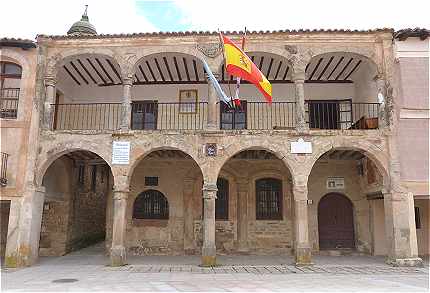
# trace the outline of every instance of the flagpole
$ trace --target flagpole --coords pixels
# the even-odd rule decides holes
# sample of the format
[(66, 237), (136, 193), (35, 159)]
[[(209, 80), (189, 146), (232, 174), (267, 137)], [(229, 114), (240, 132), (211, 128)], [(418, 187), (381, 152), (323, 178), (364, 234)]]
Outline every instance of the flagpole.
[[(240, 102), (239, 95), (240, 86), (241, 78), (239, 77), (237, 77), (236, 83), (236, 87), (235, 98), (234, 105), (240, 106)], [(244, 53), (245, 45), (245, 39), (247, 31), (246, 27), (245, 26), (244, 34), (242, 38), (241, 48)]]

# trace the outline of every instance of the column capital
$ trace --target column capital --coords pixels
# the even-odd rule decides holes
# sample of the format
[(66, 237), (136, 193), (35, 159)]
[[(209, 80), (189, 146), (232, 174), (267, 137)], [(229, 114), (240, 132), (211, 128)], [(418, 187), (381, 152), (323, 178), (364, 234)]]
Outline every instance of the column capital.
[(55, 77), (50, 75), (46, 75), (44, 78), (44, 85), (46, 86), (50, 86), (54, 87), (56, 84), (57, 83), (57, 79)]
[(218, 191), (217, 184), (215, 183), (204, 183), (202, 190), (205, 191), (216, 191), (214, 192)]
[(305, 76), (305, 71), (299, 70), (295, 72), (293, 72), (292, 77), (292, 81), (295, 83), (304, 83), (306, 77)]
[(133, 79), (130, 77), (124, 77), (122, 78), (123, 86), (132, 86), (133, 84)]
[(113, 193), (113, 199), (116, 200), (127, 200), (128, 197), (130, 192), (128, 189), (120, 190), (115, 190), (114, 188)]
[[(220, 76), (222, 76), (218, 73), (213, 73), (213, 74), (215, 78), (215, 79), (219, 81), (220, 80)], [(205, 77), (208, 82), (210, 82), (209, 75), (205, 73)]]

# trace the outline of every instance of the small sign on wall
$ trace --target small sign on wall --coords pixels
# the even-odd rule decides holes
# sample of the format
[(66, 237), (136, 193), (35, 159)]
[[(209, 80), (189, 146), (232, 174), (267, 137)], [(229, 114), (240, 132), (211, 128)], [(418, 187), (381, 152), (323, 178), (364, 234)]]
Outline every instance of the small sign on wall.
[(304, 141), (302, 138), (299, 138), (297, 142), (291, 142), (291, 153), (296, 154), (311, 154), (312, 152), (312, 144), (313, 143)]
[(327, 189), (344, 189), (345, 187), (344, 177), (328, 177), (327, 180)]
[(128, 165), (129, 164), (130, 150), (130, 142), (124, 141), (114, 141), (112, 147), (112, 164)]

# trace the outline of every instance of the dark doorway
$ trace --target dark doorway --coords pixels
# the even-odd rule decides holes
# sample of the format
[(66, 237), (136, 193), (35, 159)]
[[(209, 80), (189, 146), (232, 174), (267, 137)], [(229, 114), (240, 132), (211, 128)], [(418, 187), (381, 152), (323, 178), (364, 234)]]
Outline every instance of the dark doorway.
[(4, 257), (5, 255), (7, 241), (8, 227), (10, 211), (10, 201), (8, 200), (1, 200), (0, 203), (0, 207), (1, 231), (0, 236), (1, 244), (0, 249), (1, 257)]
[(339, 105), (338, 101), (334, 100), (332, 101), (307, 101), (309, 108), (309, 127), (312, 129), (338, 129), (339, 127), (338, 123), (339, 117)]
[(326, 249), (355, 248), (354, 241), (353, 207), (350, 200), (344, 195), (337, 193), (329, 193), (320, 200), (318, 207), (318, 218), (319, 240), (319, 245), (321, 250)]
[(220, 104), (220, 129), (247, 129), (247, 104), (245, 100), (241, 100), (239, 106), (233, 108), (229, 106), (222, 102)]
[(143, 130), (153, 130), (157, 129), (158, 103), (157, 101), (139, 101), (135, 102), (132, 102), (132, 114), (131, 121), (132, 129)]

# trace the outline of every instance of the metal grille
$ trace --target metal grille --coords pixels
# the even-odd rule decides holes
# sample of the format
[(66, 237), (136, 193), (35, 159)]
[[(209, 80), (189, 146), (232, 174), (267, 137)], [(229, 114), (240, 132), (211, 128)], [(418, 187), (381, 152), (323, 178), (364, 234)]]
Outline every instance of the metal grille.
[(9, 154), (2, 152), (1, 153), (1, 167), (0, 182), (1, 186), (6, 186), (7, 182), (7, 166)]
[(256, 181), (256, 220), (282, 220), (282, 184), (281, 180), (270, 178), (264, 178)]
[(169, 219), (169, 209), (168, 202), (165, 196), (160, 192), (156, 190), (147, 190), (138, 195), (134, 203), (133, 210), (133, 218), (138, 219)]
[(228, 210), (229, 188), (229, 181), (223, 178), (218, 178), (217, 183), (217, 198), (215, 202), (215, 218), (218, 220), (228, 220)]

